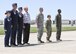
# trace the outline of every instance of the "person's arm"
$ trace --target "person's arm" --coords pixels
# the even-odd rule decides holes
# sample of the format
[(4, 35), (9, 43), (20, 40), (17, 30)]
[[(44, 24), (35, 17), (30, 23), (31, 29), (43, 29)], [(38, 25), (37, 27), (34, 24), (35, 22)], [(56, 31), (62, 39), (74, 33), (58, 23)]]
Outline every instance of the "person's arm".
[(45, 27), (47, 29), (48, 24), (46, 20)]
[(7, 29), (6, 25), (7, 26), (6, 18), (5, 20), (4, 18), (4, 31), (8, 31), (5, 29)]
[(13, 17), (12, 11), (11, 9), (11, 17), (10, 15), (11, 19), (11, 27), (13, 27), (13, 19), (12, 15)]
[(56, 23), (57, 26), (58, 20), (58, 14), (55, 19)]
[(25, 14), (23, 14), (23, 28), (25, 28), (24, 22)]
[(22, 16), (22, 29), (24, 28), (23, 25), (24, 27), (23, 20), (23, 13)]
[(31, 18), (29, 13), (29, 17), (30, 23), (31, 25)]
[(20, 17), (18, 12), (18, 24), (20, 19), (19, 20)]
[(39, 22), (39, 17), (37, 15), (36, 20), (37, 27), (39, 27), (38, 22), (39, 24), (38, 20)]

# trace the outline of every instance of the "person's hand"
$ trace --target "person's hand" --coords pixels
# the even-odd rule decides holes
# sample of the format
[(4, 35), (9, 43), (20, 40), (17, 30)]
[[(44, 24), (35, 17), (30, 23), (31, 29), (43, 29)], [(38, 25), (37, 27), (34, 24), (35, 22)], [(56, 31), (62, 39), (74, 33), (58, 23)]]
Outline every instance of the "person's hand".
[(36, 27), (39, 28), (39, 26)]
[(6, 32), (8, 30), (3, 30)]
[(25, 26), (22, 27), (25, 28)]
[(11, 25), (11, 28), (13, 28), (13, 25)]

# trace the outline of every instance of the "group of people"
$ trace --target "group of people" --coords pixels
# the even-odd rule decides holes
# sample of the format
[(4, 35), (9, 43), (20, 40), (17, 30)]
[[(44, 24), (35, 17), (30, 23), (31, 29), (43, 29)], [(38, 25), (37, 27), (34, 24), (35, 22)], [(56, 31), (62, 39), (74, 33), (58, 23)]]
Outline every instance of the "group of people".
[[(31, 24), (30, 14), (28, 12), (28, 7), (25, 7), (24, 9), (25, 13), (24, 14), (22, 13), (23, 9), (22, 7), (19, 7), (17, 12), (17, 3), (13, 3), (12, 5), (13, 9), (11, 10), (6, 11), (5, 16), (6, 14), (6, 18), (4, 20), (4, 28), (5, 32), (4, 45), (5, 47), (9, 47), (22, 45), (29, 44), (27, 45), (31, 44), (27, 42), (29, 42), (30, 30), (30, 22)], [(38, 32), (37, 37), (39, 43), (43, 43), (45, 42), (41, 40), (43, 34), (44, 26), (44, 19), (43, 8), (39, 8), (39, 12), (41, 12), (37, 15), (36, 20)], [(56, 37), (57, 41), (63, 41), (60, 39), (61, 33), (61, 11), (62, 10), (58, 9), (58, 13), (56, 17), (56, 22), (57, 32), (57, 36)], [(49, 15), (47, 16), (48, 20), (47, 20), (45, 25), (46, 29), (47, 37), (46, 38), (47, 42), (52, 42), (50, 39), (52, 32), (51, 19), (51, 15)], [(23, 37), (22, 39), (22, 35), (23, 33)], [(23, 42), (22, 40), (23, 38)], [(17, 43), (16, 41), (17, 39)]]
[[(44, 19), (43, 8), (40, 8), (39, 10), (40, 12), (37, 17), (36, 19), (37, 25), (38, 33), (37, 37), (38, 35), (38, 41), (39, 43), (43, 43), (45, 42), (41, 40), (43, 34), (44, 28)], [(63, 41), (60, 39), (61, 35), (61, 29), (62, 25), (62, 21), (61, 17), (62, 19), (61, 13), (61, 9), (58, 9), (57, 13), (58, 12), (57, 16), (56, 14), (56, 19), (55, 17), (57, 31), (56, 38), (57, 41)], [(46, 38), (47, 42), (52, 42), (50, 39), (52, 32), (52, 27), (51, 23), (52, 25), (51, 19), (51, 15), (47, 15), (47, 19), (45, 25), (47, 36)]]

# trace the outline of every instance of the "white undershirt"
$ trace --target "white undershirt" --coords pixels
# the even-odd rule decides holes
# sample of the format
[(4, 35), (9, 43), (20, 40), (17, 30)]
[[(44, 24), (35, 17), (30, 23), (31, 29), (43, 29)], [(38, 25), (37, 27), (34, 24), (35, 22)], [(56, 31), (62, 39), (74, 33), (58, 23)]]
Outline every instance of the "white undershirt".
[(29, 23), (29, 25), (31, 21), (30, 18), (30, 14), (28, 13), (24, 13), (23, 22), (24, 23)]

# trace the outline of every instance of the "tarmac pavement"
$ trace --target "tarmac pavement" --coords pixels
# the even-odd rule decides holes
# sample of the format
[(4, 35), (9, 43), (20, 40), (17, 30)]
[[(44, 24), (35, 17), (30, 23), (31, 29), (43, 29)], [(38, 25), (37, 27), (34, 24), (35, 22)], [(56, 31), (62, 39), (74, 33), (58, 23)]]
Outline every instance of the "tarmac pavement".
[(46, 40), (46, 34), (45, 32), (42, 38), (43, 42), (44, 41), (46, 42), (43, 44), (38, 44), (37, 39), (37, 33), (31, 33), (30, 36), (30, 40), (29, 41), (30, 45), (28, 45), (17, 47), (6, 47), (8, 48), (4, 47), (4, 43), (3, 45), (4, 41), (3, 42), (4, 38), (4, 35), (0, 35), (0, 54), (76, 54), (76, 31), (69, 31), (67, 32), (62, 32), (62, 37), (60, 38), (64, 41), (58, 42), (56, 40), (56, 32), (53, 32), (51, 38), (51, 40), (54, 42), (50, 43), (47, 43)]

